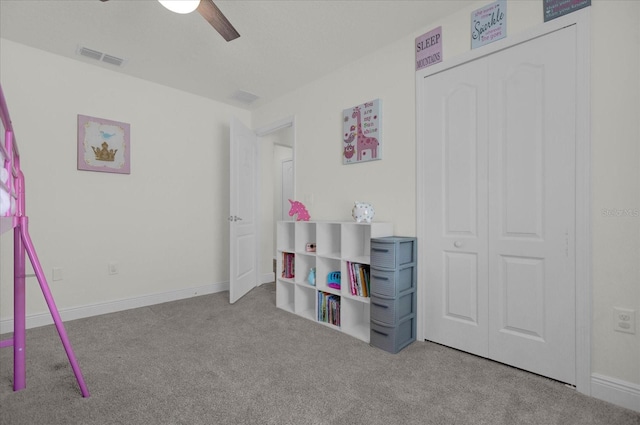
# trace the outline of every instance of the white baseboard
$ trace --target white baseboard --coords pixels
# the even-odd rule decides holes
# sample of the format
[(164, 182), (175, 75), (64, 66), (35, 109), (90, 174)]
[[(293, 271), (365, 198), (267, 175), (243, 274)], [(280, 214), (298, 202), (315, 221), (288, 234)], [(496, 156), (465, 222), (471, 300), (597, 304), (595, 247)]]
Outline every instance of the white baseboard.
[[(146, 295), (138, 297), (83, 306), (66, 309), (58, 311), (63, 321), (67, 321), (142, 307), (208, 294), (224, 291), (229, 289), (229, 282), (217, 283), (173, 291)], [(26, 328), (33, 328), (52, 324), (53, 320), (50, 313), (48, 312), (30, 315), (26, 316)], [(0, 320), (0, 334), (10, 333), (13, 332), (13, 318)]]
[(614, 378), (597, 374), (592, 374), (591, 387), (591, 396), (634, 411), (640, 412), (640, 385), (624, 381)]

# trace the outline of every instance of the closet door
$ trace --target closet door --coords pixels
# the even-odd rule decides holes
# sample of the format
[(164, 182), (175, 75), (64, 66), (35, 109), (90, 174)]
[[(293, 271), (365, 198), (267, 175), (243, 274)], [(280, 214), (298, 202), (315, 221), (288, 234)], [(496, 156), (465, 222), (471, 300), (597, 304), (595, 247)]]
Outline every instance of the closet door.
[(576, 40), (575, 27), (568, 27), (427, 77), (425, 81), (420, 120), (425, 131), (422, 140), (424, 156), (423, 221), (425, 239), (422, 244), (425, 283), (424, 335), (426, 339), (569, 383), (575, 384), (575, 212)]
[(572, 26), (497, 53), (489, 57), (489, 209), (489, 358), (569, 383), (575, 383), (575, 261), (574, 257), (575, 219), (576, 57), (575, 53), (576, 33)]
[(487, 110), (485, 106), (487, 97), (487, 68), (485, 58), (427, 77), (425, 94), (423, 122), (427, 134), (424, 143), (425, 201), (424, 210), (426, 214), (424, 221), (426, 237), (423, 253), (426, 263), (427, 294), (424, 326), (426, 339), (486, 357), (488, 353), (488, 314), (487, 189)]

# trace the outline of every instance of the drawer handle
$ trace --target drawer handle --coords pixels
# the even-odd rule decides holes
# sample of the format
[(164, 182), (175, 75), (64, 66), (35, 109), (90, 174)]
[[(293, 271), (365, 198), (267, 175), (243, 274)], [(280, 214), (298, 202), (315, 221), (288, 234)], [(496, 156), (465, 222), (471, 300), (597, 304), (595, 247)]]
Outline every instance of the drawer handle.
[(379, 252), (389, 252), (389, 250), (387, 249), (376, 248), (372, 248), (372, 251)]
[(375, 303), (377, 302), (372, 302), (373, 305), (384, 308), (389, 308), (389, 306), (383, 304)]
[(371, 277), (379, 280), (383, 280), (388, 281), (389, 279), (389, 278), (381, 276), (373, 275), (371, 275)]
[(379, 334), (384, 336), (388, 336), (388, 334), (372, 328), (371, 331)]

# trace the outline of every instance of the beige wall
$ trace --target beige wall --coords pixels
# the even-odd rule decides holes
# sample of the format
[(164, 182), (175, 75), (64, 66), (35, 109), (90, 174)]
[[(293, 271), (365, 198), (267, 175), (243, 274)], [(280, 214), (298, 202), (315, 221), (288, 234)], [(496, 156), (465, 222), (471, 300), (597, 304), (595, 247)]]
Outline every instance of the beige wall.
[[(640, 273), (640, 132), (637, 123), (640, 116), (640, 2), (612, 1), (598, 1), (593, 4), (592, 49), (592, 107), (593, 255), (593, 372), (611, 376), (638, 384), (640, 379)], [(613, 306), (636, 310), (636, 334), (632, 335), (613, 331)]]
[[(53, 55), (2, 39), (0, 73), (22, 156), (22, 167), (26, 176), (27, 214), (30, 219), (30, 233), (60, 310), (228, 282), (228, 210), (229, 188), (228, 144), (230, 119), (233, 114), (250, 126), (250, 113), (203, 98), (83, 63)], [(76, 131), (77, 113), (131, 123), (131, 175), (78, 171), (76, 164)], [(4, 321), (12, 315), (12, 255), (2, 255), (2, 268), (0, 312)], [(28, 278), (28, 315), (47, 311), (35, 278)], [(64, 280), (51, 282), (52, 267), (62, 267)], [(110, 260), (119, 263), (119, 275), (107, 275), (107, 264)], [(2, 252), (12, 252), (11, 237), (2, 236)]]
[[(313, 216), (318, 219), (349, 220), (352, 203), (355, 199), (372, 202), (376, 209), (376, 220), (394, 222), (395, 234), (416, 235), (415, 103), (414, 38), (442, 24), (444, 61), (470, 50), (469, 13), (487, 2), (476, 2), (469, 5), (468, 9), (438, 22), (426, 22), (423, 31), (408, 35), (405, 39), (384, 48), (262, 108), (253, 114), (254, 123), (259, 126), (284, 116), (295, 115), (297, 126), (296, 167), (297, 196), (302, 199), (313, 195), (313, 204), (308, 206)], [(640, 217), (604, 217), (601, 210), (610, 209), (638, 211), (640, 207), (639, 143), (640, 89), (639, 39), (640, 2), (594, 0), (591, 8), (592, 26), (592, 140), (593, 220), (593, 315), (592, 358), (593, 372), (634, 384), (640, 384), (640, 328), (634, 336), (613, 331), (612, 310), (614, 306), (635, 309), (640, 317)], [(375, 98), (383, 100), (383, 161), (343, 166), (341, 162), (341, 110)], [(537, 1), (508, 1), (508, 34), (515, 34), (542, 23), (542, 4)]]

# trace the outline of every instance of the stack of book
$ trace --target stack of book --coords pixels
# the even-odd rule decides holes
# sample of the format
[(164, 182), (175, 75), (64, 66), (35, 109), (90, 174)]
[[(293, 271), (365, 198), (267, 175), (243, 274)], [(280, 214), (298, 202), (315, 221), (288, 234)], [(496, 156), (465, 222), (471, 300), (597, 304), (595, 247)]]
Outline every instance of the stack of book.
[(340, 296), (322, 292), (318, 292), (318, 321), (328, 323), (336, 326), (340, 326)]
[(354, 295), (364, 297), (369, 297), (370, 289), (370, 266), (366, 264), (347, 262), (347, 269), (349, 273), (349, 279), (351, 295)]
[(282, 271), (282, 277), (284, 278), (291, 279), (295, 277), (295, 267), (294, 262), (295, 256), (293, 253), (283, 252)]

